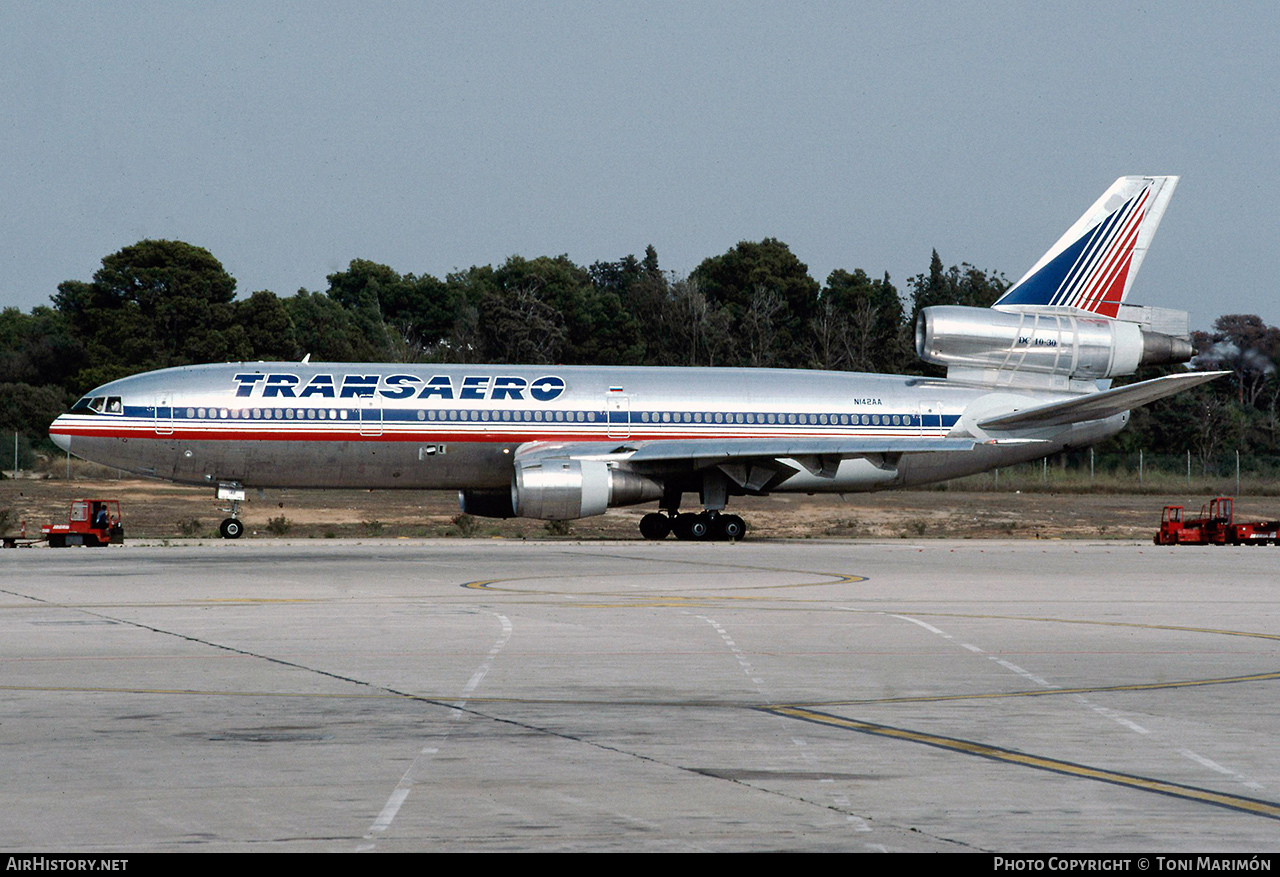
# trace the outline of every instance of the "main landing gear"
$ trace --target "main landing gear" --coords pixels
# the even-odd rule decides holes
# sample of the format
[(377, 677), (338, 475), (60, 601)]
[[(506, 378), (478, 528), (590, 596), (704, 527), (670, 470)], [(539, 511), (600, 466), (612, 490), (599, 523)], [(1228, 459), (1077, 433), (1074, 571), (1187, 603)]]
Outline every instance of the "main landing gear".
[[(640, 524), (641, 534), (646, 540), (662, 540), (672, 533), (681, 541), (738, 541), (745, 537), (746, 525), (741, 517), (724, 512), (729, 492), (729, 482), (722, 472), (715, 470), (699, 474), (696, 481), (674, 479), (664, 484), (664, 493), (659, 505), (660, 511), (643, 515)], [(704, 510), (699, 513), (679, 512), (682, 494), (696, 491)]]
[(673, 532), (677, 539), (684, 541), (739, 541), (744, 537), (746, 530), (745, 522), (739, 516), (716, 511), (705, 511), (700, 513), (684, 513), (672, 514), (657, 512), (644, 515), (640, 523), (640, 530), (643, 537), (650, 540), (662, 540)]

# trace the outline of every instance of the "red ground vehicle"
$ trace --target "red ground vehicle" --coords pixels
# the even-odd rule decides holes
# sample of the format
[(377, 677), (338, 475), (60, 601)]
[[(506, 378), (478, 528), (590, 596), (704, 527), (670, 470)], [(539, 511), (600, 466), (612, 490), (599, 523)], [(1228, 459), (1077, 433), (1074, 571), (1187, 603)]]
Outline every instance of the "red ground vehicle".
[(41, 530), (50, 547), (64, 547), (74, 545), (98, 547), (114, 544), (122, 544), (124, 534), (119, 502), (115, 500), (99, 499), (78, 499), (71, 503), (68, 523), (43, 526)]
[(1160, 528), (1153, 540), (1156, 545), (1192, 544), (1236, 545), (1247, 544), (1257, 545), (1280, 544), (1280, 521), (1235, 522), (1233, 515), (1233, 499), (1229, 497), (1216, 497), (1206, 507), (1202, 507), (1199, 518), (1184, 517), (1184, 506), (1164, 506)]

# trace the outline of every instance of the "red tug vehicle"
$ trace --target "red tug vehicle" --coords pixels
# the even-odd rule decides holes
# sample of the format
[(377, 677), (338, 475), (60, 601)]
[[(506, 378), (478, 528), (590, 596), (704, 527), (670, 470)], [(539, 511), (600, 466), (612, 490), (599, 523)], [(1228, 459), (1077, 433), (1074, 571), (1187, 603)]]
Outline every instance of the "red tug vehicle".
[(110, 544), (123, 544), (124, 533), (119, 501), (103, 499), (78, 499), (71, 503), (68, 523), (43, 526), (41, 530), (50, 547), (65, 547), (73, 545), (100, 547)]
[(1160, 528), (1153, 540), (1156, 545), (1228, 545), (1253, 545), (1280, 544), (1280, 521), (1235, 522), (1233, 515), (1233, 499), (1229, 497), (1216, 497), (1206, 507), (1202, 506), (1200, 516), (1195, 518), (1184, 517), (1184, 506), (1164, 506)]

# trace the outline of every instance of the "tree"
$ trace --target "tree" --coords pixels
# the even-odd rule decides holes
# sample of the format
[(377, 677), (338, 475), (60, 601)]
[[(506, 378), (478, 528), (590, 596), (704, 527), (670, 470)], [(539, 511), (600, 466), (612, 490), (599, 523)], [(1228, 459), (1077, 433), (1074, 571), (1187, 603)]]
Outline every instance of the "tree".
[(648, 364), (673, 364), (678, 357), (670, 348), (674, 301), (668, 279), (660, 269), (655, 248), (649, 244), (641, 261), (631, 254), (616, 262), (596, 262), (587, 269), (593, 285), (600, 294), (615, 297), (636, 327), (637, 349), (631, 359)]
[(821, 367), (869, 372), (899, 373), (908, 361), (904, 312), (901, 299), (887, 274), (881, 280), (872, 280), (861, 268), (851, 272), (839, 269), (832, 272), (821, 295), (818, 312), (813, 321), (816, 361)]
[(295, 327), (285, 303), (269, 290), (253, 292), (249, 299), (236, 303), (236, 320), (244, 331), (254, 359), (267, 360), (292, 360), (300, 358)]
[(504, 363), (552, 364), (561, 360), (566, 343), (567, 334), (562, 315), (543, 299), (535, 286), (486, 291), (479, 306), (481, 336), (490, 361)]
[(912, 303), (911, 323), (913, 327), (920, 312), (925, 307), (940, 305), (956, 305), (985, 308), (991, 306), (1006, 291), (1010, 284), (1004, 276), (996, 272), (984, 272), (967, 263), (945, 270), (937, 251), (933, 249), (928, 273), (918, 275), (909, 281)]
[(28, 316), (16, 308), (5, 308), (0, 314), (0, 383), (23, 383), (33, 385), (58, 385), (70, 391), (81, 389), (75, 384), (75, 377), (85, 363), (83, 346), (72, 334), (68, 322), (64, 316), (50, 307), (35, 307)]
[(367, 308), (350, 311), (325, 294), (302, 289), (294, 296), (283, 301), (293, 325), (299, 351), (317, 361), (346, 362), (370, 362), (385, 361), (388, 357), (387, 335), (380, 319)]
[(1231, 370), (1238, 404), (1252, 408), (1257, 406), (1269, 382), (1273, 382), (1276, 372), (1276, 362), (1280, 357), (1280, 328), (1268, 327), (1259, 316), (1234, 314), (1221, 316), (1214, 322), (1214, 333), (1194, 332), (1193, 340), (1199, 353), (1194, 360), (1196, 368)]
[(350, 261), (347, 271), (328, 275), (328, 295), (349, 310), (370, 314), (375, 313), (392, 335), (391, 344), (402, 362), (440, 356), (439, 348), (447, 342), (465, 300), (445, 283), (430, 275), (399, 274), (387, 266), (361, 259)]
[(0, 434), (7, 434), (11, 440), (15, 432), (30, 437), (45, 437), (51, 422), (66, 410), (71, 399), (65, 391), (55, 386), (35, 386), (25, 383), (0, 383)]
[[(753, 361), (770, 361), (782, 366), (798, 366), (806, 364), (807, 345), (803, 343), (818, 305), (819, 285), (809, 276), (807, 266), (794, 255), (786, 244), (772, 237), (758, 243), (743, 241), (724, 254), (704, 260), (690, 275), (710, 303), (725, 307), (731, 320), (734, 336), (745, 338), (754, 330), (751, 324), (758, 323), (762, 306), (772, 310), (773, 332), (769, 350), (761, 350), (749, 340), (731, 364), (749, 364)], [(775, 309), (769, 305), (774, 298), (781, 306)]]
[(55, 309), (68, 321), (73, 337), (85, 347), (87, 367), (78, 379), (81, 385), (100, 380), (105, 373), (116, 376), (147, 368), (246, 358), (250, 349), (243, 328), (236, 324), (233, 305), (236, 282), (207, 250), (180, 241), (144, 240), (104, 258), (91, 283), (69, 280), (60, 285), (54, 299)]
[[(451, 276), (450, 282), (464, 285), (466, 301), (475, 302), (479, 313), (479, 328), (488, 359), (504, 362), (520, 361), (513, 350), (525, 349), (532, 343), (535, 355), (568, 364), (630, 364), (640, 362), (644, 353), (637, 321), (624, 309), (615, 291), (592, 284), (590, 272), (574, 264), (566, 255), (529, 260), (513, 255), (499, 268), (474, 268), (462, 275)], [(535, 342), (535, 335), (544, 336)]]

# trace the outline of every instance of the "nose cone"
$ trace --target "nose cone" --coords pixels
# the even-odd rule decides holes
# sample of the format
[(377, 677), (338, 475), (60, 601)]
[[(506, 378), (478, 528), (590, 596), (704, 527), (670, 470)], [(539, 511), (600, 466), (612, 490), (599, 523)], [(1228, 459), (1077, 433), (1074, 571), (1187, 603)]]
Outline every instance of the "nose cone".
[(50, 438), (55, 444), (65, 452), (71, 453), (71, 436), (54, 431), (58, 425), (58, 420), (51, 425)]

